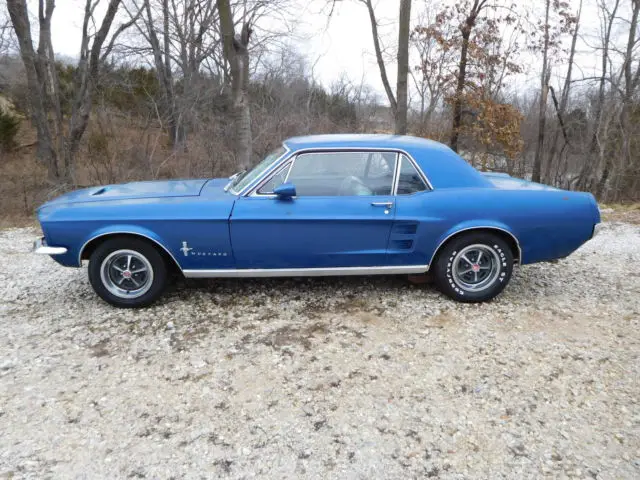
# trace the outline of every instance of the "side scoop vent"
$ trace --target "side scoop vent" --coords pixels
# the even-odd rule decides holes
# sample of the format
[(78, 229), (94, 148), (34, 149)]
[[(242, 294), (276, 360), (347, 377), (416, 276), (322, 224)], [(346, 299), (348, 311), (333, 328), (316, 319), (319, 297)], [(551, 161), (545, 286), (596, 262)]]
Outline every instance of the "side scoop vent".
[(107, 191), (107, 187), (103, 187), (101, 188), (95, 192), (90, 195), (94, 196), (97, 196), (103, 194)]

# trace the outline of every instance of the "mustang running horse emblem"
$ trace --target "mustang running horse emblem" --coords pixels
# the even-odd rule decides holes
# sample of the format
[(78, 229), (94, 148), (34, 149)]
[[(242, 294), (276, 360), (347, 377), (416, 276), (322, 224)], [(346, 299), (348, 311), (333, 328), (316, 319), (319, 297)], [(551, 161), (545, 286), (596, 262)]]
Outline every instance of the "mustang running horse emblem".
[(189, 252), (189, 251), (193, 250), (192, 248), (188, 247), (188, 245), (186, 241), (182, 241), (182, 246), (180, 250), (183, 252), (184, 256), (188, 256)]

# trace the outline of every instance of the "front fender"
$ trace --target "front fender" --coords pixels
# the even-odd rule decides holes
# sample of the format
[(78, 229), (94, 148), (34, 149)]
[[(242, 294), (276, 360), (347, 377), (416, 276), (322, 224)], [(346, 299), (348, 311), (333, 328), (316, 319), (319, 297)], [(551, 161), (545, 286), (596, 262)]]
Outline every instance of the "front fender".
[(153, 242), (166, 251), (181, 269), (182, 266), (166, 243), (156, 232), (138, 225), (124, 224), (114, 224), (97, 229), (85, 236), (80, 244), (81, 246), (74, 252), (76, 261), (76, 266), (81, 266), (81, 262), (82, 254), (88, 244), (97, 239), (108, 235), (121, 234), (129, 234), (143, 237)]
[(498, 230), (506, 233), (513, 238), (518, 248), (518, 254), (517, 259), (520, 264), (522, 260), (522, 250), (517, 235), (512, 229), (502, 222), (494, 220), (474, 220), (460, 222), (452, 226), (439, 236), (436, 242), (436, 247), (434, 250), (429, 263), (431, 265), (437, 253), (447, 240), (460, 233), (473, 230), (482, 229), (489, 229)]

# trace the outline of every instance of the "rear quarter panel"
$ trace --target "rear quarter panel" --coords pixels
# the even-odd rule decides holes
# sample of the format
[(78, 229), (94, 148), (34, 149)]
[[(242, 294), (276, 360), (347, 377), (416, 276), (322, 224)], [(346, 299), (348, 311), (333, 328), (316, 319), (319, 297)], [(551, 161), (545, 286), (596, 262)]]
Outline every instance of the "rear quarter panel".
[(407, 196), (398, 196), (396, 222), (411, 222), (418, 216), (418, 230), (411, 260), (407, 260), (406, 255), (397, 254), (398, 260), (393, 260), (394, 252), (391, 253), (392, 263), (430, 261), (440, 244), (455, 233), (469, 228), (494, 227), (509, 232), (518, 240), (522, 253), (521, 263), (525, 264), (565, 257), (591, 238), (594, 225), (600, 221), (597, 206), (590, 194), (557, 190), (503, 190), (492, 188), (457, 189), (449, 188)]

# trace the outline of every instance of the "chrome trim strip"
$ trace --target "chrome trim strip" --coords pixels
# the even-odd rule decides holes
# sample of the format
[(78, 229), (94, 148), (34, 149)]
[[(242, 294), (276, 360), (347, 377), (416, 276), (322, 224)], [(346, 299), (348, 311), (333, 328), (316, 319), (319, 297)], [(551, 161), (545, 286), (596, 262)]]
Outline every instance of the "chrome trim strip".
[(32, 252), (36, 254), (51, 255), (59, 255), (67, 253), (67, 248), (63, 247), (50, 246), (46, 245), (46, 244), (43, 238), (41, 238), (34, 241), (32, 249)]
[(402, 154), (398, 152), (396, 156), (395, 168), (392, 183), (391, 196), (397, 196), (397, 191), (399, 183), (401, 164)]
[(259, 190), (275, 176), (288, 167), (289, 169), (283, 183), (286, 183), (293, 163), (293, 159), (291, 162), (285, 161), (280, 167), (275, 169), (271, 175), (266, 177), (260, 182), (256, 186), (253, 190), (248, 196), (255, 197), (274, 198), (278, 196), (271, 193), (258, 193)]
[(109, 235), (113, 235), (124, 234), (137, 236), (145, 238), (151, 241), (155, 244), (161, 247), (173, 260), (178, 268), (182, 269), (181, 265), (176, 259), (172, 253), (163, 245), (158, 241), (153, 238), (141, 233), (132, 231), (111, 231), (109, 232), (103, 233), (95, 236), (86, 241), (81, 248), (78, 255), (78, 266), (82, 266), (82, 254), (87, 245), (94, 240), (101, 237)]
[[(285, 142), (283, 145), (287, 151), (276, 163), (283, 164), (293, 157), (305, 153), (338, 152), (345, 151), (378, 152), (389, 151), (404, 154), (412, 163), (427, 185), (431, 190), (435, 190), (428, 178), (410, 154), (406, 151), (400, 148), (384, 147), (311, 147), (293, 151), (289, 150)], [(277, 170), (278, 166), (275, 166), (261, 176), (239, 193), (240, 196), (249, 196), (257, 188), (256, 185), (262, 182), (264, 178)], [(396, 168), (398, 168), (398, 163), (396, 160)]]
[[(428, 187), (429, 191), (434, 191), (433, 187), (428, 179), (424, 173), (412, 157), (406, 153), (403, 153), (418, 173), (424, 183)], [(400, 166), (398, 172), (398, 177), (397, 182), (395, 186), (394, 195), (397, 195), (397, 189), (399, 185), (400, 170)], [(412, 195), (416, 193), (421, 193), (419, 192), (415, 192), (408, 195)]]
[(431, 265), (436, 255), (441, 247), (445, 244), (447, 240), (456, 235), (462, 232), (471, 230), (486, 229), (498, 230), (506, 233), (513, 238), (516, 244), (518, 251), (518, 257), (516, 260), (519, 265), (522, 261), (522, 250), (519, 242), (516, 236), (512, 233), (505, 229), (499, 227), (493, 226), (474, 226), (455, 231), (442, 240), (435, 250), (428, 264)]
[(231, 189), (228, 190), (234, 194), (240, 196), (246, 196), (246, 192), (247, 192), (253, 189), (253, 186), (260, 182), (263, 178), (276, 170), (281, 163), (283, 163), (283, 159), (288, 159), (291, 155), (291, 151), (289, 147), (283, 141), (282, 146), (284, 148), (285, 152), (272, 163), (269, 168), (264, 171), (261, 175), (239, 192), (236, 192)]
[(425, 273), (430, 268), (426, 265), (415, 265), (413, 266), (387, 266), (365, 267), (341, 267), (319, 268), (301, 268), (279, 269), (231, 269), (209, 270), (183, 270), (184, 276), (188, 278), (238, 278), (251, 277), (256, 278), (263, 277), (328, 276), (371, 275)]

